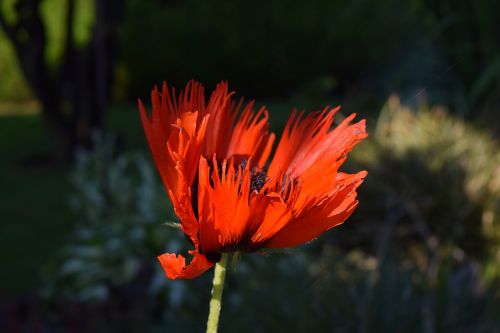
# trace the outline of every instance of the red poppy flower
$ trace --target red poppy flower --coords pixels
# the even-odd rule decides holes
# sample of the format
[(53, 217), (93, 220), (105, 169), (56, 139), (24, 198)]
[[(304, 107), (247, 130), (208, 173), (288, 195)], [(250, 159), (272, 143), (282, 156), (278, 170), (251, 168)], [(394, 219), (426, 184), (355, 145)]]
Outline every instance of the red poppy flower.
[(222, 252), (243, 251), (253, 252), (263, 248), (281, 248), (292, 247), (312, 240), (325, 231), (344, 222), (357, 207), (356, 192), (367, 173), (365, 170), (353, 175), (338, 171), (346, 159), (346, 154), (361, 140), (366, 137), (364, 120), (351, 124), (356, 114), (350, 115), (339, 125), (332, 129), (334, 115), (340, 108), (307, 114), (294, 112), (288, 121), (271, 162), (267, 163), (272, 151), (275, 135), (269, 132), (268, 113), (264, 107), (255, 112), (253, 102), (244, 105), (242, 100), (235, 102), (226, 82), (218, 84), (206, 103), (203, 85), (193, 81), (177, 97), (173, 88), (171, 93), (164, 82), (161, 94), (156, 87), (151, 93), (152, 113), (149, 118), (140, 100), (139, 105), (142, 122), (152, 154), (175, 211), (181, 222), (181, 228), (194, 247), (189, 253), (194, 257), (187, 266), (184, 256), (170, 253), (162, 254), (158, 258), (169, 279), (197, 277), (220, 260)]

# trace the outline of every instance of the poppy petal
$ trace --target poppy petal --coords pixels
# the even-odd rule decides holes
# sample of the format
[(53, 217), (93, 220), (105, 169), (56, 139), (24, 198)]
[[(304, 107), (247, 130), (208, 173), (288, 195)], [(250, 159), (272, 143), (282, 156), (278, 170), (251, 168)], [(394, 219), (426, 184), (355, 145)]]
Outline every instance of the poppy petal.
[(263, 107), (256, 112), (254, 110), (254, 101), (250, 102), (240, 111), (243, 105), (243, 99), (240, 99), (238, 103), (234, 103), (231, 99), (235, 92), (229, 92), (228, 86), (225, 81), (217, 85), (216, 89), (211, 96), (206, 109), (210, 116), (206, 137), (205, 146), (203, 155), (209, 157), (215, 155), (220, 158), (224, 158), (228, 159), (234, 156), (252, 156), (255, 163), (262, 168), (270, 155), (275, 136), (269, 130), (268, 114), (267, 110)]
[[(196, 174), (198, 161), (206, 133), (209, 115), (196, 109), (205, 110), (199, 105), (203, 99), (203, 92), (199, 84), (193, 83), (188, 84), (185, 93), (181, 92), (178, 103), (171, 98), (166, 84), (164, 82), (161, 95), (156, 87), (151, 94), (152, 108), (151, 117), (148, 117), (142, 101), (138, 100), (141, 119), (152, 155), (165, 187), (173, 193), (177, 193), (177, 165), (181, 164), (186, 177), (187, 185), (191, 186)], [(188, 94), (191, 98), (187, 99)]]
[[(177, 177), (175, 169), (172, 166), (173, 162), (167, 150), (167, 146), (164, 144), (159, 144), (163, 141), (166, 134), (165, 128), (159, 122), (152, 120), (157, 117), (153, 117), (150, 120), (146, 113), (143, 103), (139, 99), (139, 109), (142, 123), (151, 152), (157, 168), (164, 184), (166, 188), (173, 189), (177, 187)], [(155, 113), (155, 109), (153, 106), (153, 116)]]
[(164, 82), (161, 95), (156, 87), (151, 93), (152, 107), (151, 117), (147, 116), (146, 111), (141, 101), (139, 101), (139, 108), (142, 122), (155, 163), (171, 200), (175, 212), (181, 223), (181, 228), (197, 249), (199, 243), (198, 238), (198, 224), (191, 203), (191, 187), (197, 174), (198, 162), (203, 146), (208, 122), (210, 115), (205, 113), (203, 91), (202, 86), (195, 82), (189, 82), (185, 91), (180, 93), (178, 99), (171, 98), (166, 84)]
[(235, 168), (232, 160), (222, 162), (219, 170), (218, 163), (214, 156), (213, 163), (214, 167), (210, 178), (210, 169), (207, 161), (203, 156), (200, 160), (199, 171), (199, 188), (198, 192), (199, 216), (199, 237), (202, 248), (204, 252), (222, 252), (222, 250), (227, 249), (240, 242), (244, 235), (251, 212), (248, 203), (248, 199), (250, 191), (250, 174), (248, 164), (245, 170)]
[(304, 117), (304, 113), (293, 113), (287, 124), (273, 160), (269, 169), (268, 175), (275, 178), (282, 174), (293, 180), (300, 180), (301, 187), (292, 204), (293, 218), (265, 246), (270, 247), (288, 247), (297, 245), (311, 240), (323, 232), (345, 221), (352, 213), (357, 204), (356, 197), (356, 190), (366, 175), (365, 171), (353, 175), (342, 173), (338, 171), (346, 159), (346, 154), (361, 140), (367, 136), (365, 129), (365, 120), (352, 124), (355, 114), (348, 117), (339, 125), (332, 129), (333, 117), (339, 108), (331, 109), (326, 108), (321, 112), (316, 112)]
[(268, 188), (260, 193), (250, 190), (250, 162), (244, 169), (235, 167), (233, 160), (228, 161), (224, 160), (219, 168), (216, 159), (212, 160), (214, 166), (211, 178), (208, 163), (202, 156), (200, 161), (199, 172), (199, 194), (198, 198), (200, 219), (199, 228), (199, 235), (200, 245), (204, 252), (218, 252), (242, 250), (249, 251), (255, 251), (261, 248), (267, 240), (276, 234), (282, 227), (286, 225), (292, 216), (289, 204), (282, 199), (280, 195)]
[(253, 196), (250, 201), (251, 210), (253, 213), (247, 227), (249, 240), (247, 242), (252, 249), (256, 250), (264, 246), (266, 242), (280, 231), (289, 221), (292, 217), (291, 211), (288, 205), (284, 202), (280, 196), (276, 196), (272, 194), (268, 194), (264, 196)]
[(354, 119), (355, 114), (350, 115), (339, 125), (331, 130), (334, 115), (341, 108), (337, 107), (331, 110), (326, 108), (321, 112), (314, 112), (305, 117), (303, 113), (294, 112), (287, 123), (273, 159), (269, 168), (268, 175), (272, 177), (280, 173), (285, 173), (293, 178), (300, 177), (304, 178), (308, 175), (332, 175), (330, 166), (334, 162), (341, 159), (361, 140), (367, 137), (364, 119), (353, 125), (349, 123)]
[(161, 255), (157, 257), (168, 278), (172, 280), (179, 279), (191, 279), (196, 277), (200, 275), (208, 269), (212, 267), (215, 263), (210, 262), (204, 255), (196, 251), (189, 251), (194, 256), (190, 263), (186, 266), (185, 259), (182, 255), (178, 255), (170, 253), (166, 253)]
[(215, 154), (216, 156), (223, 157), (226, 155), (227, 149), (231, 135), (232, 128), (237, 115), (231, 97), (235, 92), (229, 92), (229, 90), (227, 82), (220, 82), (217, 86), (215, 90), (211, 95), (206, 108), (206, 112), (210, 114), (210, 118), (204, 146), (203, 155), (211, 157)]
[(267, 111), (263, 106), (256, 114), (253, 110), (253, 102), (250, 102), (244, 109), (233, 130), (228, 149), (226, 154), (226, 158), (239, 155), (245, 156), (250, 156), (257, 166), (262, 169), (267, 161), (271, 152), (275, 137), (274, 133), (269, 133), (269, 124), (268, 120), (269, 116)]
[(359, 187), (367, 173), (364, 171), (344, 178), (341, 186), (330, 196), (326, 198), (319, 198), (311, 199), (301, 207), (294, 211), (294, 216), (287, 225), (282, 228), (265, 246), (271, 248), (283, 248), (296, 246), (312, 240), (325, 231), (330, 229), (344, 222), (354, 211), (358, 204), (356, 189)]

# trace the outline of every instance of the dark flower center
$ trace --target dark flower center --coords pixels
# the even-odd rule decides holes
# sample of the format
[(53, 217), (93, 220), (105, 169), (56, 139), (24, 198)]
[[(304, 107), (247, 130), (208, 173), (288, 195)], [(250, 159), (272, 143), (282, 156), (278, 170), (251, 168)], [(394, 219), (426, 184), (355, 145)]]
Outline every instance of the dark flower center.
[[(259, 192), (264, 185), (265, 183), (267, 172), (265, 169), (259, 169), (255, 166), (251, 171), (250, 178), (250, 192), (256, 191)], [(248, 161), (245, 159), (240, 163), (241, 169), (245, 169)]]

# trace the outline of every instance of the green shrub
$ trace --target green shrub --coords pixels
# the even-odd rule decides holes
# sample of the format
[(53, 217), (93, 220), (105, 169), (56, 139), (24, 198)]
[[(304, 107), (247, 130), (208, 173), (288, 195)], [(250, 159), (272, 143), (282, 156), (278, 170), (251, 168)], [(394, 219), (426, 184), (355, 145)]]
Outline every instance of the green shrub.
[[(402, 106), (397, 97), (393, 96), (381, 112), (371, 141), (354, 154), (369, 169), (370, 175), (367, 182), (366, 196), (379, 199), (372, 201), (365, 198), (366, 205), (361, 205), (361, 214), (378, 226), (391, 216), (395, 216), (398, 233), (403, 239), (416, 238), (427, 241), (429, 237), (436, 237), (440, 243), (456, 246), (477, 258), (498, 256), (500, 243), (500, 148), (498, 143), (488, 131), (478, 129), (465, 121), (447, 114), (443, 108), (434, 108), (430, 110), (424, 106), (417, 110)], [(365, 220), (362, 225), (367, 225)]]
[(149, 162), (139, 153), (116, 156), (114, 137), (95, 134), (96, 151), (90, 153), (83, 151), (79, 153), (72, 177), (74, 192), (70, 203), (74, 210), (77, 223), (72, 235), (49, 271), (50, 280), (45, 291), (49, 298), (66, 297), (83, 300), (108, 300), (113, 288), (125, 288), (133, 283), (140, 273), (146, 271), (152, 280), (163, 279), (164, 274), (153, 259), (164, 250), (169, 232), (160, 224), (166, 219), (168, 208), (164, 192), (161, 188), (154, 170)]

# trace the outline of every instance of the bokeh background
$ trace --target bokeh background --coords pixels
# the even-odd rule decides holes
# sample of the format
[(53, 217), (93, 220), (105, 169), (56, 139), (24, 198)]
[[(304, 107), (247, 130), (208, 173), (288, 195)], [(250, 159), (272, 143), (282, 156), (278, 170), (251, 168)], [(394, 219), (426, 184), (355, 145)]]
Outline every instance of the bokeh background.
[(154, 257), (165, 251), (185, 251), (189, 246), (180, 231), (163, 224), (175, 219), (149, 154), (136, 109), (137, 97), (147, 101), (151, 88), (165, 80), (180, 89), (192, 78), (205, 83), (209, 91), (221, 80), (228, 80), (232, 89), (270, 110), (272, 130), (279, 134), (293, 107), (310, 111), (341, 104), (343, 108), (337, 119), (353, 112), (368, 120), (370, 137), (354, 149), (344, 171), (368, 170), (370, 174), (360, 190), (360, 206), (346, 224), (297, 249), (242, 256), (228, 275), (220, 328), (224, 332), (500, 332), (500, 2), (496, 0), (354, 0), (270, 1), (136, 0), (0, 0), (0, 332), (200, 332), (205, 327), (211, 284), (211, 272), (193, 281), (167, 281)]

